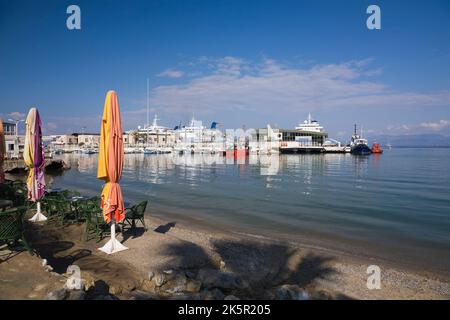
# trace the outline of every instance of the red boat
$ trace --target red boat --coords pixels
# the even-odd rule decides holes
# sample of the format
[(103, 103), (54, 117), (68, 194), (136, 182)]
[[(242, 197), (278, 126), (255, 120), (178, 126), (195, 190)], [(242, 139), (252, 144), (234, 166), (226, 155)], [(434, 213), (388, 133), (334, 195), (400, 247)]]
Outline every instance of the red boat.
[(371, 152), (375, 154), (379, 154), (383, 153), (383, 151), (379, 143), (375, 143), (372, 145)]

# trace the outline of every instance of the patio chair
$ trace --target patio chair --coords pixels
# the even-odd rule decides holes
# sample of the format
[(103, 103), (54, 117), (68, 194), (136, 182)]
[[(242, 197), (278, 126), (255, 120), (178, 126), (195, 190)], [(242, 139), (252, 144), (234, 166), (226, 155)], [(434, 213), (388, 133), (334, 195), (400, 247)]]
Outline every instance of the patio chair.
[(86, 221), (86, 228), (85, 232), (86, 236), (86, 242), (94, 238), (99, 242), (106, 236), (110, 235), (110, 228), (109, 224), (104, 221), (100, 204), (100, 197), (93, 197), (85, 202), (80, 208), (84, 217)]
[(144, 215), (148, 201), (143, 201), (129, 208), (125, 208), (125, 217), (121, 223), (122, 231), (125, 230), (127, 223), (131, 229), (135, 231), (136, 225), (136, 221), (140, 221), (143, 226), (144, 226), (144, 230), (147, 231), (148, 229), (145, 223)]
[(6, 243), (8, 246), (12, 243), (16, 244), (19, 240), (22, 243), (23, 247), (29, 251), (32, 255), (32, 250), (25, 239), (24, 234), (23, 222), (23, 218), (26, 212), (27, 207), (23, 206), (19, 207), (0, 212), (0, 243)]
[(26, 204), (27, 198), (27, 188), (25, 183), (25, 185), (21, 182), (7, 182), (9, 183), (0, 184), (0, 198), (3, 199), (11, 200), (13, 202), (14, 206), (23, 206)]
[(57, 196), (53, 196), (45, 195), (41, 202), (42, 202), (43, 208), (44, 210), (47, 214), (49, 220), (55, 219), (58, 215), (58, 201), (59, 201), (63, 200), (61, 198)]
[(68, 200), (57, 198), (55, 200), (54, 198), (52, 205), (53, 205), (55, 210), (54, 215), (54, 220), (60, 225), (64, 225), (73, 221), (76, 220), (76, 214), (72, 207), (71, 202)]

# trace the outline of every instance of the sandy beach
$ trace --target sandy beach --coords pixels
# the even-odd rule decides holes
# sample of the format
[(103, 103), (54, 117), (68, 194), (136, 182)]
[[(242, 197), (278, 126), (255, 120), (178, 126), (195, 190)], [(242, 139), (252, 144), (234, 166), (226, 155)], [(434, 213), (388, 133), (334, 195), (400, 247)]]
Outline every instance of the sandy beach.
[[(195, 226), (191, 224), (162, 219), (152, 216), (150, 211), (146, 220), (148, 231), (138, 227), (135, 232), (128, 231), (118, 237), (130, 249), (108, 256), (97, 249), (108, 239), (98, 243), (94, 240), (84, 241), (84, 224), (74, 224), (64, 227), (58, 227), (50, 223), (42, 225), (27, 224), (27, 238), (37, 253), (32, 256), (26, 251), (18, 253), (2, 250), (0, 269), (0, 299), (446, 299), (450, 298), (450, 280), (444, 276), (411, 270), (399, 265), (377, 263), (381, 269), (381, 288), (372, 290), (367, 289), (367, 267), (374, 263), (372, 259), (355, 256), (327, 249), (283, 242), (256, 236), (226, 232), (218, 229)], [(63, 287), (70, 275), (66, 273), (68, 265), (76, 265), (80, 267), (85, 290), (67, 290)]]

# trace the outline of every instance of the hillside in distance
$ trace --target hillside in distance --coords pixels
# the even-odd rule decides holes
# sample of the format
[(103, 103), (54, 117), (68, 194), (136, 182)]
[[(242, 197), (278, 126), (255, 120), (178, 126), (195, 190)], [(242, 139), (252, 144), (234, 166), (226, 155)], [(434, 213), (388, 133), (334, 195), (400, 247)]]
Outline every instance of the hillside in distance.
[(390, 144), (394, 147), (450, 147), (450, 137), (445, 135), (437, 134), (413, 134), (409, 135), (405, 134), (406, 135), (376, 135), (368, 136), (369, 143), (377, 142), (384, 146)]

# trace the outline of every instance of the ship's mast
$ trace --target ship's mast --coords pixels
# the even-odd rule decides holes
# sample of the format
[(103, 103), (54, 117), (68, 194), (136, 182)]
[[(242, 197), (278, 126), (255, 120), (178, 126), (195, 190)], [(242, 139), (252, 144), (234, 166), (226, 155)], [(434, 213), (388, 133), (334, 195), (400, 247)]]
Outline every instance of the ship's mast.
[(147, 129), (147, 144), (148, 146), (149, 135), (149, 131), (148, 133), (149, 127), (149, 78), (147, 78), (147, 121), (146, 125)]
[(147, 77), (147, 98), (146, 102), (147, 114), (147, 128), (149, 125), (149, 80)]

